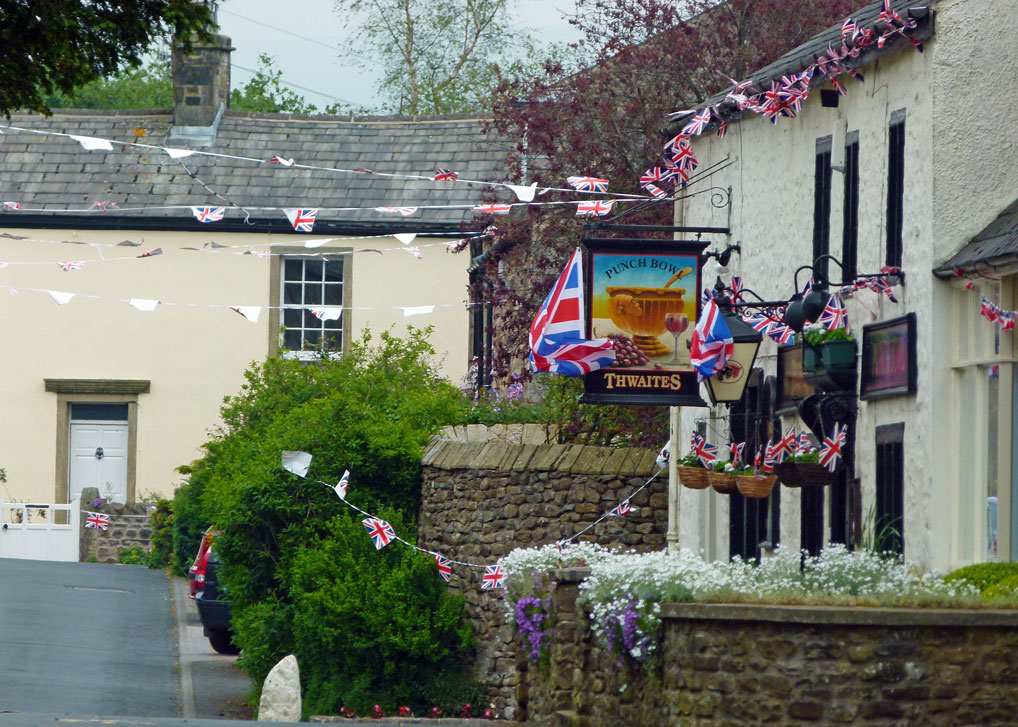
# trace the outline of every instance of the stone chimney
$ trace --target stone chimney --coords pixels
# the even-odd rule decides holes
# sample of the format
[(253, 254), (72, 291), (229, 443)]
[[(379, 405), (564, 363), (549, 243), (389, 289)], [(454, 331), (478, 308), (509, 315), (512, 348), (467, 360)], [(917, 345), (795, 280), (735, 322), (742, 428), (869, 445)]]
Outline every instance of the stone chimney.
[(230, 38), (216, 33), (208, 43), (194, 43), (191, 54), (185, 54), (184, 47), (181, 43), (174, 43), (172, 54), (172, 74), (174, 93), (174, 128), (187, 127), (209, 128), (214, 126), (221, 109), (228, 108), (230, 89), (230, 54), (233, 50)]

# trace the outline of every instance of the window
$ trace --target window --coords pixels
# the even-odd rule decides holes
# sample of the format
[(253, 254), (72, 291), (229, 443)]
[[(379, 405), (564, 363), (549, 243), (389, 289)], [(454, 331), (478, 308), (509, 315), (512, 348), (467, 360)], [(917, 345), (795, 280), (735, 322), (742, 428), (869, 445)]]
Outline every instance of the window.
[(886, 251), (885, 264), (891, 266), (901, 266), (902, 258), (903, 206), (904, 176), (905, 112), (903, 108), (892, 113), (889, 130), (888, 185), (886, 228)]
[(335, 308), (337, 312), (344, 304), (344, 262), (340, 260), (325, 260), (318, 258), (285, 256), (282, 261), (280, 304), (281, 310), (282, 348), (300, 357), (321, 350), (341, 353), (343, 346), (343, 315), (335, 317), (328, 314), (318, 317), (312, 312), (313, 308)]
[(876, 427), (876, 499), (873, 526), (873, 548), (879, 552), (890, 552), (904, 555), (903, 500), (904, 478), (903, 443), (904, 423)]
[[(830, 253), (830, 218), (832, 173), (831, 160), (832, 138), (828, 136), (817, 140), (816, 147), (815, 170), (814, 226), (813, 233), (813, 260)], [(827, 278), (828, 261), (824, 259), (814, 270), (820, 277)]]
[(842, 251), (843, 274), (842, 279), (847, 281), (853, 279), (857, 272), (858, 226), (859, 192), (859, 139), (858, 130), (848, 134), (845, 150), (844, 185), (843, 228)]

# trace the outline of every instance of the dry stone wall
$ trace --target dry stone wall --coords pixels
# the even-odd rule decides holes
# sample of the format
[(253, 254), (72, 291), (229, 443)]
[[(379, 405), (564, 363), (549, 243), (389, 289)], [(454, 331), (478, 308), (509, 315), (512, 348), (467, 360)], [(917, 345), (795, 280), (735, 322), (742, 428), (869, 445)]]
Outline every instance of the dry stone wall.
[(678, 725), (685, 727), (804, 727), (808, 725), (952, 727), (956, 725), (1011, 726), (1018, 724), (1018, 611), (991, 611), (823, 608), (784, 606), (665, 604), (663, 608), (662, 666), (653, 674), (623, 663), (600, 646), (576, 600), (584, 569), (556, 572), (552, 599), (557, 621), (551, 640), (549, 666), (540, 668), (519, 657), (517, 716), (535, 723), (591, 727)]
[[(449, 430), (432, 440), (423, 457), (423, 491), (418, 533), (419, 545), (454, 560), (476, 564), (492, 564), (515, 548), (554, 543), (579, 533), (653, 477), (650, 486), (630, 501), (636, 512), (624, 517), (611, 517), (586, 531), (579, 539), (607, 545), (623, 545), (641, 552), (664, 549), (667, 526), (667, 478), (663, 472), (656, 477), (655, 450), (549, 444), (541, 427), (486, 429), (479, 426)], [(478, 655), (474, 666), (476, 677), (486, 684), (498, 710), (516, 707), (515, 689), (519, 682), (516, 667), (517, 641), (505, 618), (501, 591), (480, 591), (483, 569), (454, 566), (450, 587), (462, 593), (478, 636)]]
[[(149, 505), (143, 503), (127, 504), (112, 503), (92, 504), (98, 496), (98, 491), (94, 488), (87, 488), (82, 492), (81, 505), (81, 530), (79, 542), (79, 561), (84, 562), (95, 560), (104, 563), (118, 563), (120, 551), (127, 548), (140, 547), (147, 551), (151, 549), (151, 524)], [(108, 514), (110, 523), (107, 530), (84, 528), (86, 512), (98, 512)]]

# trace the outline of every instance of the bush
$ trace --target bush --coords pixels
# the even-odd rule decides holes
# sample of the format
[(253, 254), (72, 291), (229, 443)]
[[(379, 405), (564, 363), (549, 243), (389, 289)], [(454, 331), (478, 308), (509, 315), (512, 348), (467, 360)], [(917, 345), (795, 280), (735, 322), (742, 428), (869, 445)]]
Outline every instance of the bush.
[(1008, 577), (1018, 575), (1018, 562), (1000, 562), (998, 563), (981, 563), (960, 568), (946, 575), (943, 580), (949, 583), (957, 581), (965, 582), (977, 588), (980, 592), (984, 592), (990, 587)]
[[(171, 527), (172, 557), (170, 568), (173, 574), (182, 576), (186, 574), (198, 551), (203, 536), (210, 524), (210, 516), (205, 512), (201, 502), (201, 496), (204, 490), (203, 481), (199, 478), (192, 477), (190, 481), (176, 489), (172, 506), (173, 516)], [(177, 467), (179, 473), (188, 475), (192, 473), (190, 466)]]
[(151, 515), (150, 522), (151, 532), (151, 550), (147, 555), (145, 563), (150, 568), (156, 569), (165, 568), (172, 564), (173, 556), (173, 503), (165, 498), (161, 498), (156, 501), (155, 508)]
[(134, 546), (121, 549), (118, 553), (118, 559), (120, 564), (144, 564), (147, 560), (148, 554), (142, 546)]
[(1018, 596), (1018, 574), (1009, 575), (990, 585), (982, 591), (982, 595), (988, 600), (1003, 600), (1014, 601)]

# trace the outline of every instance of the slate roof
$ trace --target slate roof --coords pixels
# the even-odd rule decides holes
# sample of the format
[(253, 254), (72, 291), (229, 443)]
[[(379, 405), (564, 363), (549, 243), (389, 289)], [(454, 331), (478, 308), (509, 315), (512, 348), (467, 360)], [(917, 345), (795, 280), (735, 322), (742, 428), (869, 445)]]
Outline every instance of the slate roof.
[[(398, 179), (365, 174), (344, 174), (196, 155), (174, 161), (162, 150), (115, 145), (112, 152), (86, 150), (73, 139), (0, 129), (0, 200), (18, 201), (23, 208), (80, 209), (107, 199), (121, 207), (225, 204), (188, 174), (188, 169), (212, 191), (243, 207), (363, 207), (361, 211), (320, 211), (314, 232), (336, 232), (346, 229), (459, 229), (464, 223), (476, 229), (471, 209), (421, 210), (412, 217), (396, 219), (373, 210), (377, 206), (473, 205), (489, 188), (459, 183)], [(397, 117), (361, 118), (225, 112), (213, 144), (202, 146), (170, 138), (171, 111), (114, 111), (58, 110), (49, 118), (34, 114), (14, 114), (6, 125), (42, 130), (265, 159), (278, 155), (308, 165), (432, 176), (437, 166), (457, 171), (462, 179), (499, 180), (510, 144), (483, 133), (481, 118), (458, 116), (412, 119)], [(190, 229), (199, 224), (187, 210), (122, 211), (73, 215), (25, 211), (0, 213), (0, 226), (127, 227)], [(254, 211), (251, 218), (259, 229), (281, 231), (289, 227), (281, 212)], [(228, 209), (225, 226), (243, 225), (243, 213)]]
[(933, 272), (940, 277), (950, 277), (956, 268), (969, 272), (976, 272), (987, 267), (993, 268), (1002, 264), (1013, 264), (1018, 258), (1018, 199), (1001, 212), (989, 225), (976, 235), (958, 252)]

